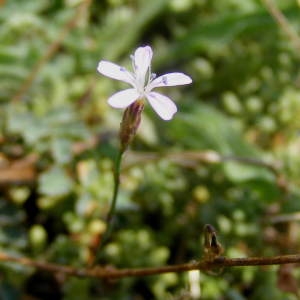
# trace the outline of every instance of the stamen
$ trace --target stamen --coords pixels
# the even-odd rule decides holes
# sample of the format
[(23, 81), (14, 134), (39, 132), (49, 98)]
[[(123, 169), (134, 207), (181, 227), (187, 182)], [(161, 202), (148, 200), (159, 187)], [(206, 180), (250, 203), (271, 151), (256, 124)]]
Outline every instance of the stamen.
[(148, 78), (147, 85), (151, 82), (152, 78), (151, 68), (151, 64), (150, 64), (147, 71), (148, 71)]
[(155, 79), (157, 76), (157, 74), (153, 73), (151, 75), (151, 81)]
[(120, 70), (121, 72), (125, 72), (126, 70), (124, 67), (120, 67)]
[(134, 55), (130, 55), (131, 60), (132, 64), (132, 68), (134, 72), (135, 73), (136, 73), (137, 65), (136, 67), (135, 62)]
[(168, 80), (167, 82), (167, 78), (168, 77), (164, 76), (162, 78), (162, 82), (164, 85), (168, 85), (167, 84)]

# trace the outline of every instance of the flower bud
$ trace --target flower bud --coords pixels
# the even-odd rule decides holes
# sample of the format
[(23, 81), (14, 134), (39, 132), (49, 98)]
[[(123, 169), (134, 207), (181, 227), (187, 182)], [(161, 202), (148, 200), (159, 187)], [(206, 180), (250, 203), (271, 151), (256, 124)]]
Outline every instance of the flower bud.
[(120, 128), (120, 138), (121, 150), (123, 153), (132, 141), (136, 134), (136, 133), (141, 121), (141, 115), (144, 108), (144, 104), (143, 100), (139, 99), (133, 103), (128, 107), (126, 109), (124, 112), (123, 117)]

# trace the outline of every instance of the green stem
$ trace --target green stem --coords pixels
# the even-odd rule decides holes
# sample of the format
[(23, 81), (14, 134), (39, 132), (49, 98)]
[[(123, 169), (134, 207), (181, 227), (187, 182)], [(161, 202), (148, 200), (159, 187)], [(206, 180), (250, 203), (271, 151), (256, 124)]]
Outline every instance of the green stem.
[(109, 237), (110, 232), (112, 228), (112, 219), (115, 213), (116, 206), (118, 193), (119, 189), (120, 179), (120, 172), (121, 166), (122, 156), (124, 152), (121, 148), (116, 159), (115, 165), (114, 178), (114, 188), (112, 200), (111, 205), (106, 221), (108, 225), (107, 232)]
[(100, 258), (101, 254), (101, 250), (102, 248), (109, 238), (111, 234), (113, 227), (113, 222), (112, 220), (115, 213), (118, 193), (120, 181), (120, 176), (121, 166), (122, 156), (125, 150), (121, 147), (119, 151), (115, 162), (114, 177), (114, 187), (112, 200), (109, 212), (108, 213), (106, 221), (107, 223), (107, 228), (104, 234), (100, 245), (97, 250), (95, 257), (94, 264), (97, 263)]
[(106, 219), (107, 227), (106, 231), (103, 237), (101, 244), (102, 245), (108, 240), (111, 234), (113, 227), (113, 220), (112, 220), (115, 213), (117, 200), (119, 190), (120, 180), (120, 176), (121, 166), (122, 156), (124, 152), (124, 151), (121, 147), (116, 158), (115, 164), (114, 175), (114, 187), (111, 205)]

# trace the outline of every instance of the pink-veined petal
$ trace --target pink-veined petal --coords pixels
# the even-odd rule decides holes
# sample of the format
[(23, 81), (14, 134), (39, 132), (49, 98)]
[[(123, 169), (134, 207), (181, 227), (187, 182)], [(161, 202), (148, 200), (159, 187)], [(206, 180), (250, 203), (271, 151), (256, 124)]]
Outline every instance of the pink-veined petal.
[(112, 95), (108, 100), (109, 105), (110, 105), (115, 108), (126, 108), (140, 97), (139, 93), (134, 89), (127, 89), (118, 92)]
[(130, 84), (133, 84), (133, 78), (130, 72), (129, 72), (124, 68), (118, 65), (111, 62), (102, 60), (102, 61), (99, 62), (97, 69), (100, 74), (101, 72), (101, 74), (114, 79), (126, 82)]
[(177, 108), (174, 102), (169, 98), (159, 93), (155, 92), (151, 92), (145, 96), (147, 97), (147, 98), (149, 102), (152, 107), (160, 117), (164, 120), (171, 120), (173, 116), (177, 111)]
[(147, 88), (149, 91), (156, 87), (170, 86), (183, 85), (189, 84), (192, 83), (192, 78), (187, 75), (183, 73), (177, 72), (173, 72), (175, 73), (168, 73), (164, 75), (160, 76), (152, 81), (148, 86)]
[(150, 46), (144, 46), (146, 47), (141, 47), (137, 48), (134, 54), (134, 63), (136, 70), (135, 69), (138, 78), (141, 80), (145, 80), (145, 77), (146, 73), (150, 66), (153, 54), (152, 50)]

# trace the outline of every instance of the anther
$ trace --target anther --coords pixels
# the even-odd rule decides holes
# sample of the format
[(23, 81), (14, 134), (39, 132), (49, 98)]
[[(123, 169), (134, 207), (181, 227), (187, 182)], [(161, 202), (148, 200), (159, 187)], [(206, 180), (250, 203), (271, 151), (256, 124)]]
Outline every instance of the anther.
[(167, 78), (168, 77), (164, 76), (162, 78), (162, 83), (166, 85), (167, 85)]
[(151, 80), (154, 80), (157, 76), (157, 74), (153, 73), (151, 75)]

